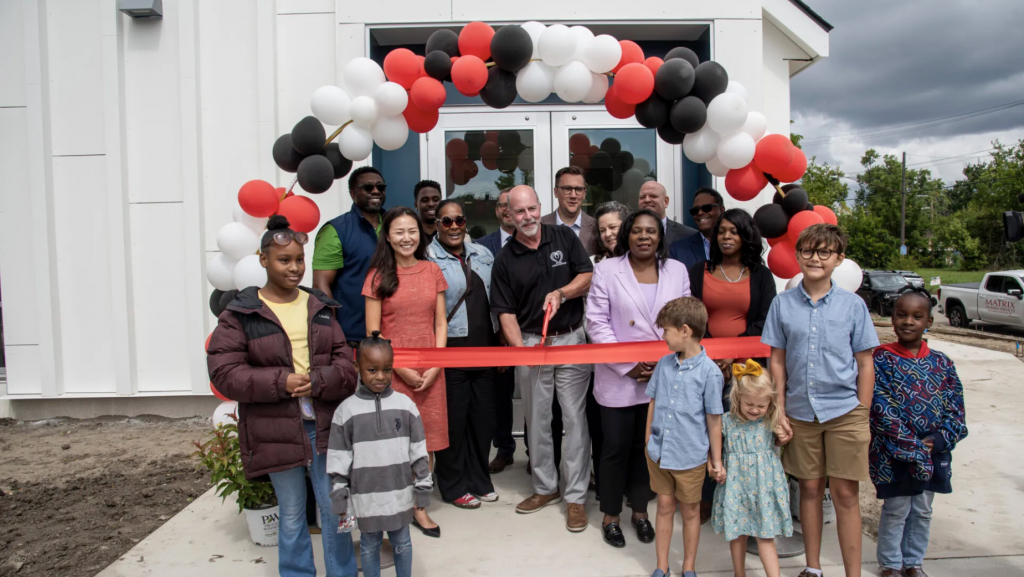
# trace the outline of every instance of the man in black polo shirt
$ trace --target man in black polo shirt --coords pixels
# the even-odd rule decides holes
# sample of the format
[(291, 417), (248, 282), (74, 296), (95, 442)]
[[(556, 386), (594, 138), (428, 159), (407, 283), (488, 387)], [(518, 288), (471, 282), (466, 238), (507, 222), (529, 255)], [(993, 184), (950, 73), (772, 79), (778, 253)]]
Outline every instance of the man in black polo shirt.
[[(585, 345), (586, 339), (583, 328), (584, 296), (590, 287), (593, 266), (580, 240), (572, 230), (563, 226), (541, 225), (539, 197), (531, 187), (523, 185), (512, 189), (509, 196), (510, 209), (516, 224), (516, 233), (505, 249), (498, 254), (492, 271), (491, 308), (499, 317), (502, 329), (510, 346), (533, 346), (540, 343), (546, 309), (551, 309), (546, 346)], [(554, 462), (551, 426), (552, 397), (556, 395), (561, 406), (566, 434), (563, 456), (566, 468), (567, 529), (575, 533), (586, 529), (587, 519), (584, 505), (590, 476), (590, 442), (585, 411), (586, 397), (591, 369), (589, 365), (559, 365), (553, 366), (517, 367), (517, 378), (522, 390), (529, 436), (534, 494), (516, 507), (518, 513), (533, 513), (550, 504), (560, 502), (557, 470)]]

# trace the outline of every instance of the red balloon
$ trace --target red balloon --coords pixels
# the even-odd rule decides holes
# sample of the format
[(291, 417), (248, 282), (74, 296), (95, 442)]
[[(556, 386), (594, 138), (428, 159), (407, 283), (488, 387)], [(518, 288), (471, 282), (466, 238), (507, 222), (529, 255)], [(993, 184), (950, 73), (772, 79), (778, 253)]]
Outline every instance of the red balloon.
[(260, 218), (272, 216), (277, 209), (279, 198), (274, 186), (264, 180), (253, 180), (243, 184), (238, 193), (238, 202), (243, 211), (251, 216)]
[[(496, 141), (487, 140), (480, 146), (480, 156), (483, 161), (496, 161), (500, 154), (500, 148)], [(467, 155), (468, 153), (468, 145), (467, 147)]]
[(495, 30), (488, 24), (481, 22), (471, 22), (464, 27), (459, 35), (458, 45), (460, 54), (464, 56), (469, 55), (477, 57), (482, 61), (489, 59), (491, 55), (491, 42), (495, 34)]
[(485, 131), (485, 140), (488, 141), (497, 143), (499, 134), (497, 130)]
[(423, 69), (418, 57), (411, 50), (404, 48), (398, 48), (388, 53), (384, 60), (383, 67), (386, 76), (388, 80), (398, 83), (406, 89), (410, 89), (415, 81), (419, 78)]
[(420, 133), (426, 133), (432, 130), (436, 125), (439, 119), (439, 110), (426, 111), (417, 107), (410, 101), (403, 113), (409, 127), (413, 132)]
[(497, 158), (481, 158), (481, 163), (483, 167), (489, 170), (497, 170)]
[(725, 179), (725, 186), (728, 193), (735, 199), (739, 201), (749, 201), (756, 197), (768, 184), (768, 180), (758, 168), (752, 163), (742, 168), (729, 170)]
[(768, 267), (774, 275), (784, 279), (790, 279), (800, 272), (796, 258), (795, 247), (787, 240), (778, 243), (770, 249), (767, 260)]
[(817, 224), (824, 224), (824, 219), (820, 214), (813, 210), (809, 211), (805, 210), (798, 213), (790, 218), (787, 230), (787, 240), (795, 247), (801, 233), (810, 226)]
[(424, 66), (425, 56), (417, 55), (417, 59), (420, 67), (419, 77), (423, 77), (427, 76)]
[(295, 193), (291, 191), (289, 191), (284, 195), (284, 199), (281, 200), (295, 196)]
[(410, 98), (415, 106), (423, 110), (437, 110), (444, 104), (446, 97), (446, 92), (442, 83), (434, 78), (428, 77), (420, 77), (412, 85), (410, 93)]
[(479, 169), (475, 161), (464, 159), (453, 161), (451, 166), (450, 175), (455, 185), (465, 185), (478, 174)]
[(825, 224), (838, 225), (838, 220), (836, 214), (829, 207), (822, 205), (814, 205), (813, 211), (821, 216)]
[(803, 176), (806, 171), (808, 164), (807, 158), (803, 151), (794, 146), (794, 154), (792, 162), (783, 170), (773, 174), (779, 181), (787, 183), (797, 181)]
[(616, 73), (627, 64), (634, 63), (642, 63), (644, 60), (644, 55), (642, 49), (635, 42), (628, 40), (620, 40), (619, 42), (621, 49), (621, 55), (619, 63), (612, 69), (611, 73)]
[(589, 170), (591, 165), (590, 160), (590, 154), (573, 154), (570, 156), (570, 160), (569, 164), (572, 166), (576, 166), (583, 170)]
[(661, 58), (652, 56), (644, 60), (643, 64), (650, 69), (653, 74), (656, 74), (658, 70), (665, 63)]
[(445, 148), (446, 156), (451, 160), (455, 161), (465, 159), (468, 157), (469, 151), (468, 145), (465, 140), (457, 138), (451, 140), (447, 143)]
[(473, 55), (464, 55), (457, 60), (453, 65), (451, 71), (452, 81), (458, 91), (464, 95), (469, 96), (476, 96), (486, 84), (488, 76), (488, 72), (487, 67), (483, 60)]
[(320, 211), (316, 203), (310, 198), (303, 196), (293, 196), (281, 201), (277, 214), (287, 217), (291, 229), (300, 232), (309, 233), (316, 229), (320, 219)]
[(589, 148), (589, 153), (591, 156), (596, 153), (600, 151), (600, 147), (597, 145), (591, 145), (590, 150)]
[(584, 133), (578, 133), (573, 135), (569, 139), (569, 149), (572, 154), (589, 154), (590, 144), (588, 136)]
[(204, 349), (207, 353), (209, 349), (209, 345), (212, 338), (212, 332), (207, 338), (205, 342)]
[(774, 247), (775, 246), (779, 243), (787, 239), (786, 235), (783, 235), (778, 237), (766, 239), (770, 247)]
[(780, 134), (769, 134), (757, 142), (754, 159), (754, 163), (764, 172), (777, 177), (777, 173), (784, 171), (793, 161), (795, 147), (789, 138)]
[(229, 399), (221, 394), (214, 386), (212, 382), (210, 384), (210, 389), (213, 395), (217, 398), (223, 401), (229, 401), (232, 399)]
[(618, 83), (614, 83), (606, 93), (604, 101), (605, 106), (610, 115), (619, 119), (624, 119), (632, 117), (635, 111), (635, 104), (630, 104), (621, 100), (617, 93)]
[(647, 100), (653, 91), (654, 87), (654, 75), (649, 68), (640, 63), (629, 63), (622, 67), (615, 76), (616, 95), (624, 102), (635, 105)]

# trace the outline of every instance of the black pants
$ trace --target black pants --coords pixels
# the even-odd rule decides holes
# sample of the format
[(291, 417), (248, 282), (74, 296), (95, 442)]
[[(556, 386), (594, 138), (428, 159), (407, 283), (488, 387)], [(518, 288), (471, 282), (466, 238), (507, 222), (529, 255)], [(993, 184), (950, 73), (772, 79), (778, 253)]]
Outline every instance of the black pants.
[[(552, 433), (554, 461), (556, 469), (560, 472), (560, 466), (562, 447), (562, 441), (564, 437), (564, 428), (562, 418), (562, 411), (557, 399), (557, 395), (553, 395), (552, 408), (552, 418), (551, 429)], [(524, 422), (524, 443), (526, 447), (527, 458), (529, 456), (529, 451), (528, 432), (527, 427)]]
[(600, 467), (603, 449), (603, 439), (604, 435), (602, 427), (601, 407), (594, 396), (594, 375), (592, 372), (585, 406), (588, 423), (588, 431), (591, 439), (592, 451), (592, 468), (594, 479), (594, 484), (600, 488)]
[(496, 372), (495, 419), (496, 425), (493, 443), (499, 456), (509, 457), (515, 453), (516, 443), (512, 432), (513, 422), (513, 398), (515, 387), (515, 372), (514, 367), (509, 367), (503, 372)]
[(451, 502), (467, 494), (484, 495), (494, 491), (488, 470), (489, 448), (495, 432), (495, 369), (488, 368), (479, 370), (445, 369), (447, 400), (449, 447), (435, 454), (435, 470), (439, 490), (444, 501)]
[(622, 511), (623, 496), (627, 497), (635, 513), (646, 513), (649, 500), (653, 497), (645, 455), (645, 438), (649, 403), (621, 408), (600, 406), (601, 422), (604, 437), (601, 458), (601, 476), (599, 486), (600, 510), (607, 515), (618, 516)]

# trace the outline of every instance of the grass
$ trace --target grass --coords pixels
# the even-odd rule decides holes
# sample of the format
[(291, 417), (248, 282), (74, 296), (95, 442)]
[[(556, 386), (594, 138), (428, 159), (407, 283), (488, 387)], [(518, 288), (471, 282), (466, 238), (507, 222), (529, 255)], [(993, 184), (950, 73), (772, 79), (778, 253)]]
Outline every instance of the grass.
[(941, 278), (942, 284), (946, 285), (950, 284), (969, 283), (980, 282), (986, 273), (983, 271), (962, 271), (950, 269), (919, 269), (914, 270), (925, 280), (926, 286), (930, 289), (934, 288), (929, 285), (931, 278), (937, 276)]

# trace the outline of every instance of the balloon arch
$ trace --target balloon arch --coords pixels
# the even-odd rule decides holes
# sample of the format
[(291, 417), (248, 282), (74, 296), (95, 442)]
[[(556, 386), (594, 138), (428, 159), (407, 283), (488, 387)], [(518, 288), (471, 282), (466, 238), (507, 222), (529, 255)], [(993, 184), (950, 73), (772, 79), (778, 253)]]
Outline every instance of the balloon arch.
[[(458, 33), (445, 29), (433, 32), (426, 43), (426, 57), (404, 48), (392, 50), (384, 59), (383, 68), (367, 57), (354, 58), (343, 71), (345, 89), (329, 85), (316, 90), (311, 99), (312, 116), (305, 117), (274, 143), (272, 154), (279, 169), (296, 174), (296, 182), (306, 193), (321, 194), (350, 172), (353, 163), (369, 158), (374, 144), (387, 151), (404, 146), (411, 132), (426, 133), (436, 127), (447, 93), (443, 82), (451, 82), (463, 96), (479, 96), (490, 108), (506, 108), (518, 98), (531, 103), (543, 101), (553, 93), (566, 102), (601, 103), (614, 118), (632, 118), (670, 144), (682, 144), (684, 154), (694, 163), (704, 163), (712, 174), (725, 178), (726, 192), (740, 202), (754, 199), (769, 183), (777, 190), (773, 203), (758, 208), (753, 219), (771, 246), (767, 265), (779, 278), (792, 279), (798, 272), (794, 246), (799, 233), (812, 224), (838, 221), (829, 207), (810, 205), (806, 192), (793, 183), (802, 177), (808, 165), (805, 155), (783, 134), (768, 134), (765, 115), (748, 109), (745, 87), (729, 78), (725, 67), (714, 61), (701, 62), (691, 49), (677, 46), (662, 58), (646, 56), (635, 42), (594, 34), (585, 26), (546, 25), (536, 22), (494, 28), (484, 22), (472, 22)], [(256, 179), (241, 186), (233, 219), (216, 235), (220, 253), (208, 262), (207, 275), (215, 290), (210, 299), (211, 310), (218, 315), (241, 287), (265, 285), (266, 276), (258, 258), (259, 240), (268, 218), (276, 213), (286, 216), (294, 229), (311, 233), (320, 221), (319, 207), (309, 198)], [(487, 168), (510, 172), (521, 164), (522, 143), (487, 133), (481, 140), (449, 142), (445, 153), (464, 174), (477, 169), (473, 158), (480, 158)], [(575, 135), (570, 141), (571, 163), (588, 169), (606, 153)], [(337, 127), (329, 136), (324, 126)]]

